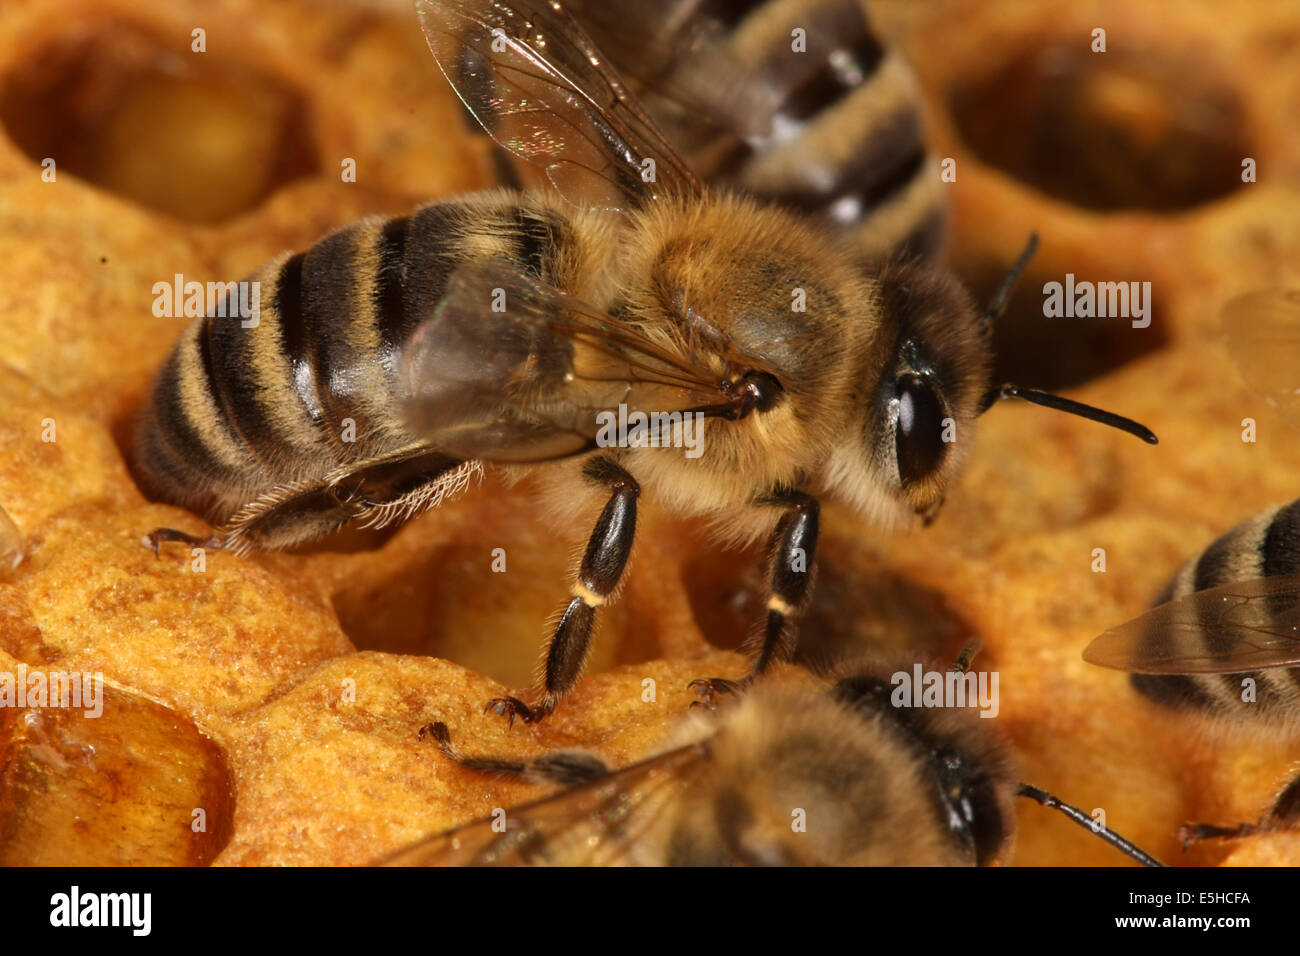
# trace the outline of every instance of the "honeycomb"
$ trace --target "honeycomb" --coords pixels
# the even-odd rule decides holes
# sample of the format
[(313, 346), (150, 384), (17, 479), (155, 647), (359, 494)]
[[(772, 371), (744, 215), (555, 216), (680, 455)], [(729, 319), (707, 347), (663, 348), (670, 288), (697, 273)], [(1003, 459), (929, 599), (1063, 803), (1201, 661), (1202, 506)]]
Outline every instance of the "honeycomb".
[[(691, 701), (690, 678), (743, 672), (738, 648), (762, 604), (757, 550), (730, 553), (693, 524), (671, 521), (643, 501), (637, 546), (620, 601), (603, 613), (585, 680), (549, 722), (523, 729), (481, 712), (484, 700), (526, 687), (587, 529), (557, 527), (523, 485), (484, 484), (393, 532), (341, 536), (294, 553), (238, 556), (141, 547), (141, 534), (160, 525), (204, 533), (200, 518), (142, 497), (129, 468), (131, 421), (185, 320), (153, 315), (153, 285), (177, 274), (227, 280), (364, 215), (388, 215), (494, 182), (493, 146), (468, 131), (406, 4), (249, 0), (9, 0), (0, 10), (0, 477), (0, 672), (28, 668), (104, 674), (102, 710), (0, 707), (0, 864), (364, 864), (426, 835), (545, 794), (545, 788), (457, 770), (415, 732), (437, 718), (485, 752), (531, 755), (573, 745), (597, 750), (621, 766), (649, 753)], [(806, 662), (866, 649), (950, 657), (974, 635), (1004, 689), (999, 724), (1029, 781), (1106, 818), (1109, 824), (1171, 863), (1300, 864), (1300, 834), (1279, 833), (1181, 850), (1175, 833), (1182, 820), (1253, 821), (1296, 770), (1297, 740), (1211, 733), (1136, 696), (1122, 675), (1084, 665), (1079, 652), (1100, 630), (1140, 613), (1167, 578), (1218, 533), (1265, 506), (1295, 498), (1300, 445), (1291, 426), (1244, 381), (1222, 345), (1219, 307), (1238, 293), (1300, 283), (1300, 72), (1300, 8), (1288, 3), (1137, 5), (1115, 0), (1058, 4), (882, 1), (871, 6), (877, 24), (916, 67), (935, 155), (956, 160), (949, 257), (979, 297), (987, 297), (1032, 230), (1044, 240), (998, 331), (999, 375), (1131, 415), (1160, 433), (1155, 449), (1079, 420), (1008, 402), (983, 418), (973, 459), (934, 526), (910, 536), (885, 536), (840, 507), (825, 506), (818, 586), (802, 630)], [(1111, 319), (1044, 319), (1041, 286), (1069, 272), (1081, 279), (1151, 281), (1154, 306), (1148, 329)], [(1124, 860), (1088, 835), (1025, 801), (1012, 865), (1116, 864)], [(1257, 160), (1258, 182), (1242, 183), (1242, 158)], [(1089, 50), (1096, 27), (1107, 31), (1107, 53)], [(1246, 417), (1257, 421), (1258, 441), (1241, 441)], [(507, 554), (506, 573), (492, 571), (495, 548)], [(344, 161), (355, 161), (357, 182), (341, 180)]]

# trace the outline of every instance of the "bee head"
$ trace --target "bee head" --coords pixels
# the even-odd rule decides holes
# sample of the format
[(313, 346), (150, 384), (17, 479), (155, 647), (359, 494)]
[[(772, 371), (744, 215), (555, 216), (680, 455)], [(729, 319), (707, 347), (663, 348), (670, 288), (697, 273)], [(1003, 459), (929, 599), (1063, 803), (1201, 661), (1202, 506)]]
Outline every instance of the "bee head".
[[(833, 694), (839, 702), (869, 722), (872, 727), (901, 743), (915, 761), (919, 778), (925, 785), (916, 795), (919, 801), (928, 802), (954, 848), (976, 865), (989, 865), (1004, 854), (1011, 839), (1014, 816), (1011, 800), (1015, 769), (1009, 752), (969, 709), (956, 707), (929, 708), (895, 704), (898, 688), (891, 674), (912, 674), (911, 662), (886, 669), (877, 666), (854, 667), (852, 662), (839, 668), (842, 676), (834, 686)], [(930, 665), (921, 665), (922, 669), (933, 672)]]
[(1069, 399), (1013, 384), (991, 385), (991, 331), (1016, 281), (1036, 249), (1038, 236), (1033, 236), (1009, 272), (986, 310), (980, 313), (956, 278), (941, 268), (914, 263), (891, 263), (877, 276), (884, 356), (874, 355), (860, 377), (870, 383), (862, 426), (862, 445), (868, 460), (865, 480), (850, 480), (855, 463), (843, 452), (831, 461), (831, 481), (862, 509), (883, 523), (898, 525), (909, 511), (926, 523), (935, 518), (949, 484), (969, 454), (975, 419), (1001, 399), (1014, 397), (1113, 427), (1155, 444), (1157, 436), (1139, 422)]
[(863, 475), (861, 456), (867, 457), (866, 480), (837, 482), (861, 508), (888, 525), (904, 525), (935, 516), (948, 486), (966, 459), (990, 376), (991, 352), (977, 309), (956, 279), (935, 267), (895, 262), (883, 268), (876, 279), (881, 327), (879, 352), (868, 357), (858, 376), (867, 386), (861, 395), (854, 431), (831, 470), (844, 478)]

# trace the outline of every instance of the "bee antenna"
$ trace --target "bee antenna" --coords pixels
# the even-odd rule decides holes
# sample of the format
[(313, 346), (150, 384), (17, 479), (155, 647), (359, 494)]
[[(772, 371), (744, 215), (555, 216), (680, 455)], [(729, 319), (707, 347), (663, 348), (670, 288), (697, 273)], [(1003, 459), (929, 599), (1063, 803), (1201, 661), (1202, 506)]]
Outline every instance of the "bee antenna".
[(1000, 400), (1011, 398), (1019, 398), (1041, 406), (1061, 411), (1115, 428), (1135, 436), (1152, 445), (1158, 444), (1158, 437), (1149, 428), (1129, 418), (1050, 393), (1008, 383), (991, 389), (984, 397), (980, 410), (981, 415)]
[(1110, 830), (1103, 825), (1099, 828), (1097, 822), (1077, 807), (1064, 803), (1052, 794), (1027, 784), (1021, 783), (1016, 794), (1031, 799), (1043, 806), (1059, 810), (1076, 823), (1093, 833), (1104, 841), (1141, 864), (1150, 867), (1163, 867), (1164, 864), (1122, 836)]
[(986, 309), (982, 319), (986, 332), (990, 331), (994, 322), (1003, 314), (1015, 285), (1038, 248), (1039, 238), (1038, 233), (1031, 233), (1025, 248), (1005, 276)]

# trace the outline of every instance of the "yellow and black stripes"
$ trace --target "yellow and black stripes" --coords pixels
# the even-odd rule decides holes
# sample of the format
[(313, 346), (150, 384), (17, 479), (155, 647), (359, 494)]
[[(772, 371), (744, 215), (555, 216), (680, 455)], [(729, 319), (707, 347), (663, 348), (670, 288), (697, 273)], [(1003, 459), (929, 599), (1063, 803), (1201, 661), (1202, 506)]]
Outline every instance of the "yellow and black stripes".
[(898, 55), (891, 52), (861, 84), (845, 91), (841, 98), (825, 106), (814, 118), (800, 124), (798, 137), (768, 145), (748, 162), (736, 181), (748, 190), (799, 211), (820, 216), (851, 233), (865, 254), (881, 259), (898, 250), (928, 255), (937, 248), (942, 228), (944, 203), (937, 169), (925, 152), (914, 82), (909, 68)]
[[(1172, 579), (1157, 603), (1173, 600), (1195, 592), (1233, 583), (1300, 573), (1300, 501), (1264, 512), (1229, 530)], [(1185, 675), (1132, 674), (1133, 685), (1143, 694), (1165, 705), (1192, 707), (1225, 714), (1250, 713), (1257, 707), (1261, 715), (1274, 716), (1281, 712), (1300, 714), (1300, 668), (1282, 668), (1233, 673)], [(1220, 656), (1231, 649), (1209, 620), (1202, 624), (1199, 637), (1209, 656)], [(1249, 678), (1254, 682), (1256, 702), (1243, 701), (1243, 681)], [(1269, 614), (1293, 610), (1293, 600), (1267, 607)], [(1150, 637), (1155, 651), (1170, 638), (1155, 632)]]
[(155, 381), (153, 400), (146, 409), (136, 441), (137, 458), (149, 489), (175, 502), (199, 511), (236, 507), (244, 486), (269, 478), (251, 456), (207, 383), (211, 360), (202, 322), (189, 325)]
[[(672, 5), (672, 16), (658, 12), (659, 0), (647, 0), (636, 13), (657, 29), (675, 31), (673, 40), (654, 39), (649, 54), (633, 47), (617, 33), (627, 29), (623, 16), (605, 16), (585, 2), (598, 44), (608, 42), (616, 57), (630, 60), (628, 67), (646, 86), (646, 101), (706, 178), (734, 185), (752, 194), (824, 220), (848, 232), (867, 258), (884, 259), (900, 251), (930, 256), (938, 247), (943, 230), (944, 202), (937, 167), (926, 153), (922, 132), (919, 95), (911, 69), (898, 52), (882, 45), (858, 0), (680, 0)], [(684, 90), (704, 108), (703, 125), (698, 110), (674, 104)], [(710, 126), (733, 132), (735, 140), (720, 148), (721, 137)], [(744, 85), (722, 71), (733, 71), (744, 78)]]
[[(747, 190), (803, 212), (822, 216), (852, 233), (870, 255), (883, 255), (900, 248), (925, 254), (936, 248), (942, 221), (942, 203), (937, 172), (927, 160), (920, 121), (919, 97), (911, 71), (898, 53), (883, 48), (857, 0), (765, 0), (741, 22), (729, 41), (729, 51), (746, 69), (767, 80), (780, 95), (769, 136), (749, 139), (751, 152), (735, 175), (735, 181)], [(792, 51), (792, 29), (805, 30), (806, 52)]]
[(386, 520), (413, 504), (442, 498), (435, 491), (459, 463), (420, 444), (398, 418), (398, 363), (406, 343), (419, 324), (435, 313), (452, 271), (463, 261), (496, 257), (548, 278), (568, 245), (570, 224), (547, 205), (502, 192), (431, 205), (398, 220), (364, 221), (329, 236), (305, 252), (279, 257), (252, 274), (261, 308), (249, 319), (233, 311), (197, 320), (185, 330), (158, 378), (137, 435), (137, 457), (143, 482), (161, 498), (199, 511), (244, 543), (275, 548), (329, 529), (343, 518)]
[[(194, 374), (202, 374), (201, 387), (206, 387), (215, 397), (223, 415), (247, 451), (267, 473), (296, 476), (311, 467), (323, 467), (328, 446), (320, 432), (323, 426), (315, 400), (315, 382), (303, 381), (305, 368), (296, 366), (289, 346), (301, 314), (302, 255), (271, 262), (249, 280), (258, 283), (261, 308), (255, 322), (246, 322), (238, 317), (211, 317), (203, 323), (204, 351), (208, 363)], [(302, 400), (307, 393), (313, 397), (310, 404)]]

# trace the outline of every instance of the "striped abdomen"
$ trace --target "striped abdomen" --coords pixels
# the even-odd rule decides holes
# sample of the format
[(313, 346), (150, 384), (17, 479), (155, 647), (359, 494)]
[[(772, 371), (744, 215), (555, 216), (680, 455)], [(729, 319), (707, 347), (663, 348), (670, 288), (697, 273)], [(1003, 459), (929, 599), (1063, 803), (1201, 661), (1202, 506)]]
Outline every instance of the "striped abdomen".
[[(1192, 593), (1228, 584), (1300, 573), (1300, 501), (1264, 512), (1236, 526), (1214, 542), (1173, 579), (1156, 603), (1173, 600)], [(1172, 675), (1133, 674), (1133, 686), (1145, 695), (1166, 705), (1194, 707), (1224, 714), (1300, 720), (1300, 668), (1279, 667), (1256, 671), (1218, 674)], [(1280, 625), (1280, 614), (1295, 614), (1295, 599), (1280, 597), (1261, 611)], [(1199, 638), (1210, 653), (1225, 650), (1209, 619), (1201, 626)], [(1253, 680), (1256, 702), (1243, 701), (1244, 680)]]
[[(580, 17), (615, 64), (636, 78), (643, 103), (704, 178), (723, 182), (846, 229), (867, 258), (881, 258), (900, 251), (930, 256), (940, 244), (945, 210), (938, 171), (924, 149), (919, 97), (912, 71), (897, 51), (886, 48), (875, 35), (859, 0), (678, 0), (662, 12), (655, 3), (625, 5), (583, 0)], [(743, 132), (744, 124), (770, 112), (770, 130), (760, 135)], [(681, 109), (681, 99), (701, 100), (708, 124), (701, 124), (698, 109)], [(649, 15), (645, 25), (632, 19), (641, 12)], [(734, 131), (734, 136), (719, 136), (719, 127)]]
[(184, 332), (157, 379), (137, 435), (137, 462), (142, 481), (158, 498), (190, 508), (230, 531), (231, 546), (281, 547), (319, 535), (353, 519), (386, 520), (432, 504), (469, 478), (466, 468), (407, 433), (396, 415), (397, 361), (410, 332), (436, 309), (449, 276), (459, 261), (501, 255), (539, 273), (547, 271), (568, 227), (550, 209), (504, 193), (426, 206), (411, 216), (385, 221), (362, 221), (324, 239), (305, 252), (276, 258), (248, 278), (257, 285), (260, 308), (245, 322), (237, 313), (195, 320)]

